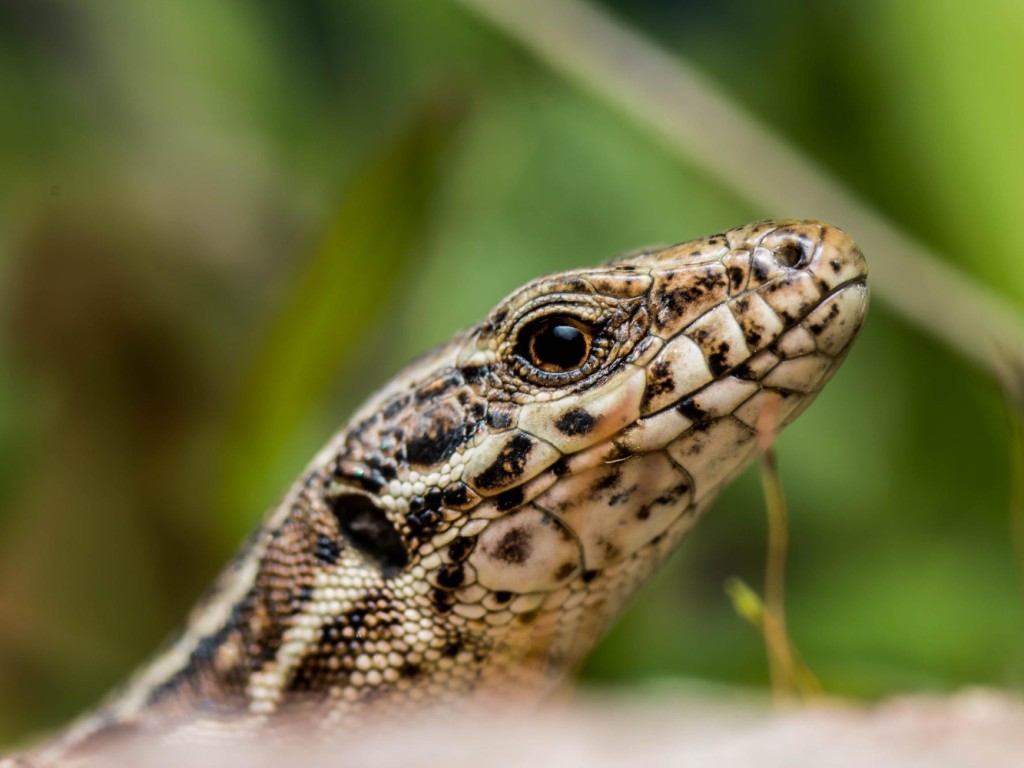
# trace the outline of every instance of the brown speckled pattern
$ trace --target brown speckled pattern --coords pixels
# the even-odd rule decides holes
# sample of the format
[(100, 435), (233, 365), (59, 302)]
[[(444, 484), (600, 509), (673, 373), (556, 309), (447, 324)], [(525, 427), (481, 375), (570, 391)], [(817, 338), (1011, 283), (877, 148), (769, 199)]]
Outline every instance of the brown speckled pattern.
[[(178, 639), (102, 708), (55, 742), (48, 755), (91, 740), (113, 726), (143, 726), (186, 717), (209, 723), (246, 711), (247, 728), (264, 729), (289, 712), (336, 730), (365, 718), (494, 698), (538, 699), (550, 693), (582, 659), (639, 585), (678, 543), (719, 490), (756, 456), (759, 421), (769, 403), (783, 426), (805, 408), (836, 369), (861, 326), (867, 308), (866, 267), (860, 252), (844, 232), (818, 221), (756, 223), (698, 241), (632, 253), (603, 266), (539, 278), (502, 300), (484, 321), (411, 365), (383, 387), (325, 447), (194, 612)], [(598, 327), (586, 364), (552, 382), (515, 353), (517, 334), (540, 317), (566, 313)]]

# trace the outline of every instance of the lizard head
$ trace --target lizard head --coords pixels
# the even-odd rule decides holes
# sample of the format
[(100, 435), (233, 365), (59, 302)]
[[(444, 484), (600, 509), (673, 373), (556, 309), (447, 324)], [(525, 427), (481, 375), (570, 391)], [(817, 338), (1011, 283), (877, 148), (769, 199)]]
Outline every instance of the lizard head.
[(112, 723), (141, 722), (147, 714), (241, 706), (256, 714), (319, 709), (336, 723), (369, 711), (389, 712), (467, 695), (542, 697), (583, 657), (634, 590), (674, 547), (715, 495), (766, 443), (765, 437), (796, 417), (835, 372), (862, 324), (867, 307), (866, 266), (858, 249), (842, 231), (817, 221), (756, 223), (686, 244), (634, 252), (604, 266), (541, 277), (508, 296), (482, 322), (411, 364), (380, 390), (329, 442), (195, 610), (185, 630), (107, 709), (75, 733), (80, 740)]
[(859, 330), (867, 310), (866, 265), (860, 252), (845, 232), (817, 221), (784, 221), (753, 224), (701, 240), (628, 254), (600, 267), (554, 274), (531, 282), (499, 303), (485, 321), (410, 367), (364, 409), (326, 455), (337, 460), (329, 499), (346, 539), (379, 565), (394, 589), (419, 589), (421, 599), (457, 625), (531, 633), (540, 654), (578, 657), (631, 592), (683, 536), (719, 489), (746, 466), (765, 442), (757, 439), (767, 414), (773, 430), (785, 425), (806, 407), (836, 369)]

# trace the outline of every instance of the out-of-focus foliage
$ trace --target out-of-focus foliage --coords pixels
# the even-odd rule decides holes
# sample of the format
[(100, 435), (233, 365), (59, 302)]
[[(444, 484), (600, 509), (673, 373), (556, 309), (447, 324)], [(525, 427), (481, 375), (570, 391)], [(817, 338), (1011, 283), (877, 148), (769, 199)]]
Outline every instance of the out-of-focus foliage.
[[(125, 675), (177, 622), (232, 549), (346, 415), (403, 362), (477, 319), (503, 294), (540, 273), (599, 261), (622, 249), (702, 235), (755, 217), (712, 178), (680, 164), (629, 121), (579, 92), (454, 5), (393, 0), (133, 3), (14, 0), (0, 8), (0, 480), (0, 741), (67, 719)], [(777, 446), (792, 526), (787, 603), (792, 638), (827, 692), (863, 696), (982, 683), (1019, 687), (1024, 681), (1024, 617), (1010, 532), (1008, 423), (996, 386), (878, 304), (843, 372)], [(731, 94), (897, 222), (1012, 300), (1024, 305), (1024, 262), (1016, 250), (1018, 212), (1024, 209), (1024, 108), (1021, 101), (1023, 8), (1007, 0), (976, 0), (968, 11), (946, 2), (619, 2), (612, 10), (672, 51), (693, 60)], [(591, 680), (628, 683), (676, 676), (764, 686), (768, 672), (760, 639), (734, 612), (722, 588), (729, 576), (760, 585), (765, 536), (762, 498), (752, 474), (730, 490), (596, 652), (583, 673)], [(439, 92), (467, 106), (457, 130), (428, 106)]]
[[(413, 257), (422, 244), (433, 193), (439, 184), (439, 162), (454, 126), (455, 106), (433, 98), (414, 122), (358, 172), (347, 188), (322, 241), (314, 250), (279, 314), (268, 327), (232, 410), (224, 448), (227, 465), (224, 472), (225, 511), (251, 524), (250, 511), (279, 490), (265, 482), (278, 483), (279, 463), (290, 463), (292, 442), (306, 443), (308, 437), (301, 428), (318, 411), (341, 362), (382, 312), (395, 284), (414, 266)], [(319, 433), (319, 420), (311, 431)]]

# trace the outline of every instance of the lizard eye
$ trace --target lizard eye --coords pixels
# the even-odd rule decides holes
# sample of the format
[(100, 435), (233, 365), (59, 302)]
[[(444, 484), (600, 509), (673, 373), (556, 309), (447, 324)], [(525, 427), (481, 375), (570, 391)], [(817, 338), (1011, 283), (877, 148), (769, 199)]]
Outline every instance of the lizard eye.
[(517, 354), (536, 368), (543, 372), (556, 374), (569, 372), (582, 367), (589, 360), (594, 334), (593, 329), (576, 318), (565, 315), (555, 315), (539, 319), (526, 325), (519, 334), (516, 349)]

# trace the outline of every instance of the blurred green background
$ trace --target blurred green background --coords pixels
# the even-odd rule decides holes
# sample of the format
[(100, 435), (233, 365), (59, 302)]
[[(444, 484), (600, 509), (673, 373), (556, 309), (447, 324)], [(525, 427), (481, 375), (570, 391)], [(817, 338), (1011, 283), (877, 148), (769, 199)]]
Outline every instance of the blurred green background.
[[(474, 321), (507, 292), (543, 272), (593, 263), (642, 244), (685, 240), (763, 216), (612, 109), (583, 93), (466, 11), (445, 0), (333, 0), (149, 3), (6, 0), (0, 4), (0, 713), (0, 744), (70, 718), (126, 675), (174, 626), (248, 530), (358, 402), (408, 359)], [(830, 693), (866, 697), (977, 684), (1024, 686), (1024, 613), (1010, 532), (1010, 429), (998, 387), (876, 301), (858, 347), (816, 405), (780, 439), (779, 454), (791, 517), (788, 605), (793, 639)], [(655, 41), (696, 64), (726, 92), (816, 160), (871, 205), (1019, 306), (1024, 306), (1024, 263), (1017, 244), (1024, 193), (1023, 4), (1008, 0), (819, 3), (812, 0), (700, 3), (617, 0), (602, 5)], [(760, 588), (766, 525), (756, 473), (749, 472), (723, 499), (597, 650), (583, 673), (591, 683), (629, 685), (684, 678), (764, 687), (768, 672), (760, 637), (732, 611), (722, 583), (734, 574)]]

